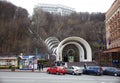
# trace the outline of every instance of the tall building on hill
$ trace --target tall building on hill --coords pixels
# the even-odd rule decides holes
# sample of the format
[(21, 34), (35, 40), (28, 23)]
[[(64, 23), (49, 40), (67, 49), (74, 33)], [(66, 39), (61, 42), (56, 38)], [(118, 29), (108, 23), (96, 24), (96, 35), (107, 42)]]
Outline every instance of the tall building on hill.
[(58, 14), (63, 16), (66, 15), (70, 15), (70, 14), (75, 12), (75, 10), (76, 9), (72, 8), (58, 4), (57, 5), (53, 4), (37, 4), (39, 5), (35, 6), (34, 10), (36, 11), (40, 9), (41, 9), (46, 12), (48, 12), (54, 14)]

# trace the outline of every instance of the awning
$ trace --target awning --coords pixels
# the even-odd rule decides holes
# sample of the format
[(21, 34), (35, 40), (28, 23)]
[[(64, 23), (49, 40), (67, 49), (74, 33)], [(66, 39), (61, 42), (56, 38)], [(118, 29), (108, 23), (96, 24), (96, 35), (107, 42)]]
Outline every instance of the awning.
[(23, 55), (25, 56), (18, 56), (22, 59), (25, 59), (32, 58), (35, 56)]
[(120, 47), (118, 48), (109, 49), (104, 51), (102, 52), (104, 53), (109, 53), (116, 52), (120, 52)]

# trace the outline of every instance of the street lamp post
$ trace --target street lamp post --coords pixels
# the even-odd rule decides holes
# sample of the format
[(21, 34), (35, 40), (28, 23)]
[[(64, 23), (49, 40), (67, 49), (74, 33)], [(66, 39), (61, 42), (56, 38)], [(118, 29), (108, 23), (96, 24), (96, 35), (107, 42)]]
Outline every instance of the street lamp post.
[(33, 59), (33, 67), (32, 71), (34, 72), (34, 56)]

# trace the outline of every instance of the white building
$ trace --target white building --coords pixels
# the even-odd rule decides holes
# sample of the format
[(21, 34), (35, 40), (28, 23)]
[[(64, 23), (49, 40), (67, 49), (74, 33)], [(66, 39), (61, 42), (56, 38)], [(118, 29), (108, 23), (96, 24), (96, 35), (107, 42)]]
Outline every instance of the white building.
[(34, 9), (35, 11), (39, 9), (42, 9), (43, 11), (55, 14), (64, 15), (70, 15), (70, 14), (75, 12), (75, 10), (76, 9), (72, 8), (58, 4), (54, 5), (56, 4), (40, 4), (36, 5)]

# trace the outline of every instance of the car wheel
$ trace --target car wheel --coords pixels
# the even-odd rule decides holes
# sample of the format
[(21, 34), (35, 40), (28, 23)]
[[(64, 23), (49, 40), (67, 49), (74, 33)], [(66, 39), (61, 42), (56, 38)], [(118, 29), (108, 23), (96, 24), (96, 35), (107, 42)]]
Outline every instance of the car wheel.
[(102, 75), (100, 73), (96, 73), (97, 77), (98, 76)]
[(75, 72), (73, 70), (72, 75), (75, 75)]
[(48, 74), (50, 74), (50, 71), (47, 71)]
[(55, 73), (58, 75), (61, 73), (57, 72)]
[(117, 76), (117, 73), (114, 73), (114, 76)]

